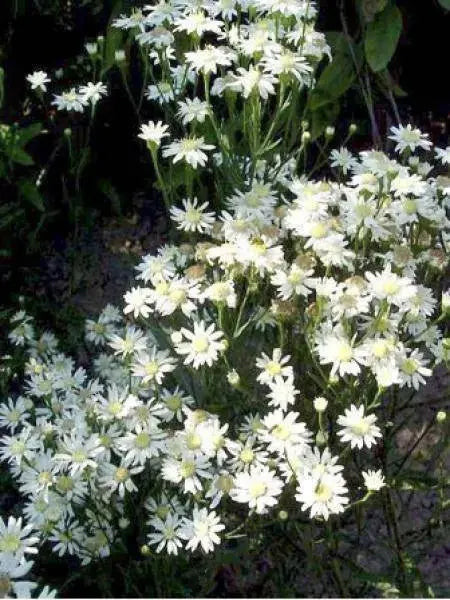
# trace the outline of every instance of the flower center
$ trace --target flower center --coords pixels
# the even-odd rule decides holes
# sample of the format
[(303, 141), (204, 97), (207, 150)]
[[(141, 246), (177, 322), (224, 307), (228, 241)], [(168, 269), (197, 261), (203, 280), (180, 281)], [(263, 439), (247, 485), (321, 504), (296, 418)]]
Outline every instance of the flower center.
[(271, 361), (266, 365), (265, 370), (273, 377), (280, 374), (282, 369), (281, 370), (281, 366), (278, 362), (272, 361)]
[(209, 342), (207, 338), (205, 337), (197, 337), (193, 342), (193, 347), (194, 351), (199, 353), (203, 353), (207, 351), (209, 347)]
[(11, 533), (6, 533), (0, 540), (0, 551), (7, 553), (13, 553), (17, 552), (21, 544), (19, 536)]
[(369, 430), (369, 424), (364, 420), (360, 420), (360, 421), (352, 425), (351, 428), (353, 432), (354, 433), (359, 436), (363, 436), (367, 434)]
[(315, 492), (316, 499), (320, 502), (325, 503), (329, 501), (332, 496), (332, 489), (328, 486), (322, 482), (320, 482), (317, 486)]
[(249, 490), (250, 496), (253, 498), (257, 498), (262, 496), (266, 493), (267, 487), (265, 483), (256, 481), (256, 482), (251, 483)]
[(278, 424), (272, 431), (272, 435), (281, 440), (286, 440), (290, 437), (291, 433), (290, 429), (283, 424)]
[(118, 482), (122, 482), (126, 480), (127, 479), (129, 475), (128, 470), (124, 467), (120, 467), (116, 469), (115, 478)]
[(180, 408), (182, 404), (181, 397), (178, 395), (174, 395), (165, 399), (165, 402), (168, 408), (173, 412), (175, 412)]
[(353, 353), (351, 346), (348, 344), (344, 343), (343, 342), (338, 349), (337, 355), (338, 359), (342, 362), (348, 362), (352, 359)]
[(242, 450), (240, 454), (240, 458), (244, 463), (248, 464), (252, 462), (254, 458), (254, 452), (250, 448), (246, 448)]
[(143, 449), (147, 448), (150, 444), (150, 436), (149, 434), (145, 432), (141, 432), (136, 436), (135, 441), (135, 447), (139, 449)]
[(417, 370), (417, 362), (413, 359), (409, 358), (404, 360), (401, 367), (404, 372), (408, 375), (410, 375), (414, 374)]
[(145, 371), (147, 375), (152, 376), (156, 375), (159, 369), (159, 366), (157, 361), (151, 361), (145, 364)]
[(192, 461), (183, 461), (181, 464), (180, 469), (180, 473), (183, 478), (186, 479), (193, 476), (195, 472), (195, 463)]

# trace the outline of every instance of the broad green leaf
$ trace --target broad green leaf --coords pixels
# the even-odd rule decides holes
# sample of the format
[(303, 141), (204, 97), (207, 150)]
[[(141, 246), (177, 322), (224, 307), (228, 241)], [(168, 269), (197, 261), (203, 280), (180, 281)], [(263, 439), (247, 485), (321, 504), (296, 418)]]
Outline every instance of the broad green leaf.
[(29, 180), (25, 179), (19, 181), (19, 190), (22, 197), (32, 204), (35, 208), (41, 212), (45, 212), (45, 208), (42, 196), (39, 191), (35, 184)]
[(36, 122), (26, 127), (22, 128), (17, 132), (16, 137), (15, 143), (22, 147), (26, 145), (30, 141), (41, 133), (42, 129), (42, 123)]
[(450, 0), (438, 0), (439, 3), (445, 10), (450, 11)]
[(311, 140), (314, 141), (320, 136), (328, 125), (333, 125), (339, 114), (339, 109), (340, 107), (338, 102), (331, 103), (328, 103), (311, 112)]
[(11, 160), (21, 165), (26, 166), (30, 166), (34, 164), (34, 162), (31, 156), (21, 148), (15, 145), (10, 152), (10, 156)]
[(376, 15), (373, 21), (368, 24), (364, 40), (365, 55), (369, 65), (374, 72), (380, 71), (386, 68), (392, 57), (396, 49), (402, 29), (402, 19), (401, 12), (395, 4), (390, 4), (380, 13)]
[(106, 73), (115, 63), (115, 51), (123, 48), (122, 47), (124, 36), (122, 30), (119, 29), (112, 26), (112, 23), (123, 8), (123, 0), (117, 0), (114, 5), (110, 15), (105, 41), (104, 58), (104, 63), (102, 67), (102, 74)]
[(312, 92), (308, 106), (312, 110), (316, 110), (329, 103), (333, 102), (345, 93), (353, 83), (357, 75), (356, 67), (360, 69), (362, 54), (362, 48), (350, 41), (349, 43), (342, 35), (334, 38), (334, 54), (332, 62), (328, 64), (322, 72), (315, 87)]

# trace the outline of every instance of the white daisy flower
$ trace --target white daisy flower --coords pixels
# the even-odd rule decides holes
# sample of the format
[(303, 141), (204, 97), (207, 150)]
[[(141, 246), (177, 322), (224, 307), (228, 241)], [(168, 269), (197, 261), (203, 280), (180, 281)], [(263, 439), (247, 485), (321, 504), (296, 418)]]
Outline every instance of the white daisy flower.
[(248, 470), (237, 474), (234, 480), (234, 486), (230, 492), (230, 496), (234, 501), (248, 504), (250, 509), (254, 509), (256, 513), (261, 514), (267, 513), (269, 508), (275, 506), (278, 502), (277, 497), (281, 494), (283, 487), (283, 482), (268, 467), (264, 466), (252, 465)]
[(345, 414), (338, 417), (337, 422), (342, 428), (336, 433), (340, 437), (342, 442), (349, 442), (352, 449), (356, 447), (362, 449), (364, 445), (369, 448), (376, 443), (376, 438), (382, 437), (381, 431), (375, 424), (377, 417), (373, 414), (369, 415), (365, 415), (365, 409), (363, 405), (357, 407), (352, 404), (349, 409), (345, 409)]

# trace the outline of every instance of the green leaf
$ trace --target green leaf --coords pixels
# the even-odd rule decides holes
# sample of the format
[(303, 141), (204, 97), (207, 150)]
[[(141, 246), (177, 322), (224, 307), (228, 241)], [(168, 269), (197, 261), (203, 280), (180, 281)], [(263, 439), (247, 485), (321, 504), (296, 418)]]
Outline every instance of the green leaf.
[(21, 148), (15, 145), (10, 152), (10, 156), (11, 160), (15, 162), (24, 166), (30, 166), (34, 164), (34, 161), (30, 155)]
[(445, 10), (450, 11), (450, 0), (438, 0), (439, 3)]
[(24, 146), (34, 138), (40, 134), (42, 130), (42, 123), (37, 122), (25, 127), (20, 129), (17, 133), (15, 143), (22, 147)]
[(395, 4), (390, 4), (380, 13), (376, 15), (373, 21), (368, 24), (364, 40), (365, 55), (369, 65), (374, 72), (380, 71), (386, 68), (392, 57), (396, 49), (402, 29), (402, 16), (400, 11)]
[(342, 34), (339, 36), (333, 35), (334, 55), (332, 62), (328, 64), (322, 72), (315, 87), (312, 92), (308, 106), (312, 110), (316, 110), (329, 103), (333, 102), (344, 94), (350, 87), (353, 83), (357, 75), (355, 63), (359, 70), (362, 59), (362, 51), (361, 47), (356, 45), (352, 42), (348, 43)]
[(1, 66), (0, 68), (0, 108), (2, 107), (4, 99), (4, 70)]
[(45, 208), (42, 196), (39, 191), (35, 184), (31, 181), (27, 179), (19, 180), (19, 190), (22, 197), (32, 204), (35, 208), (41, 212), (45, 212)]
[(114, 5), (110, 15), (105, 41), (104, 58), (104, 62), (102, 66), (102, 76), (115, 64), (115, 52), (122, 48), (124, 36), (123, 31), (112, 26), (112, 22), (119, 14), (123, 7), (123, 0), (117, 0)]
[(338, 101), (333, 103), (329, 103), (322, 106), (318, 109), (311, 112), (311, 140), (314, 141), (320, 136), (328, 125), (332, 125), (336, 120), (339, 114), (339, 109), (340, 107)]

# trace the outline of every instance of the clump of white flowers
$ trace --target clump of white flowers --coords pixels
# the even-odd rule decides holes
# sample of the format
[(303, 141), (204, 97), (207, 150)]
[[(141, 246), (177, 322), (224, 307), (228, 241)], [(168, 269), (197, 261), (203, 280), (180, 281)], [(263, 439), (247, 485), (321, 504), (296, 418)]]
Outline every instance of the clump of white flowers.
[[(95, 354), (89, 366), (80, 367), (60, 350), (49, 332), (38, 337), (31, 317), (22, 312), (13, 316), (10, 341), (28, 352), (23, 396), (6, 401), (0, 409), (1, 424), (8, 430), (0, 441), (0, 457), (10, 468), (24, 497), (23, 513), (30, 528), (0, 543), (0, 559), (8, 561), (14, 545), (10, 580), (29, 549), (46, 540), (59, 556), (74, 555), (84, 564), (108, 555), (130, 522), (157, 552), (212, 551), (236, 529), (275, 510), (301, 513), (321, 524), (367, 499), (390, 482), (376, 451), (386, 429), (382, 410), (402, 388), (420, 389), (437, 365), (449, 361), (449, 345), (438, 325), (448, 311), (448, 293), (439, 288), (447, 265), (449, 185), (436, 171), (424, 168), (420, 155), (412, 162), (410, 153), (430, 151), (431, 143), (419, 130), (400, 126), (392, 131), (399, 157), (393, 158), (378, 150), (353, 155), (346, 147), (332, 153), (332, 163), (343, 171), (339, 182), (300, 176), (299, 163), (304, 144), (277, 125), (313, 83), (315, 65), (329, 51), (322, 36), (312, 28), (316, 10), (310, 1), (296, 0), (280, 3), (158, 3), (116, 20), (116, 27), (133, 30), (162, 77), (147, 91), (169, 109), (178, 128), (160, 121), (143, 125), (139, 137), (147, 142), (169, 213), (180, 239), (141, 259), (135, 286), (125, 294), (123, 311), (108, 305), (97, 319), (86, 322), (86, 339)], [(159, 169), (158, 149), (169, 161), (187, 163), (186, 178), (192, 185), (175, 204)], [(248, 108), (244, 147), (224, 128), (220, 111), (232, 113), (243, 101)], [(193, 171), (218, 167), (216, 189), (194, 188)], [(102, 90), (87, 89), (63, 101), (83, 104), (89, 92), (92, 103)], [(147, 518), (135, 523), (132, 506), (145, 507)], [(187, 99), (187, 92), (201, 89), (203, 97)], [(180, 53), (176, 41), (181, 36), (187, 50)], [(277, 108), (272, 116), (267, 103), (273, 99)]]

